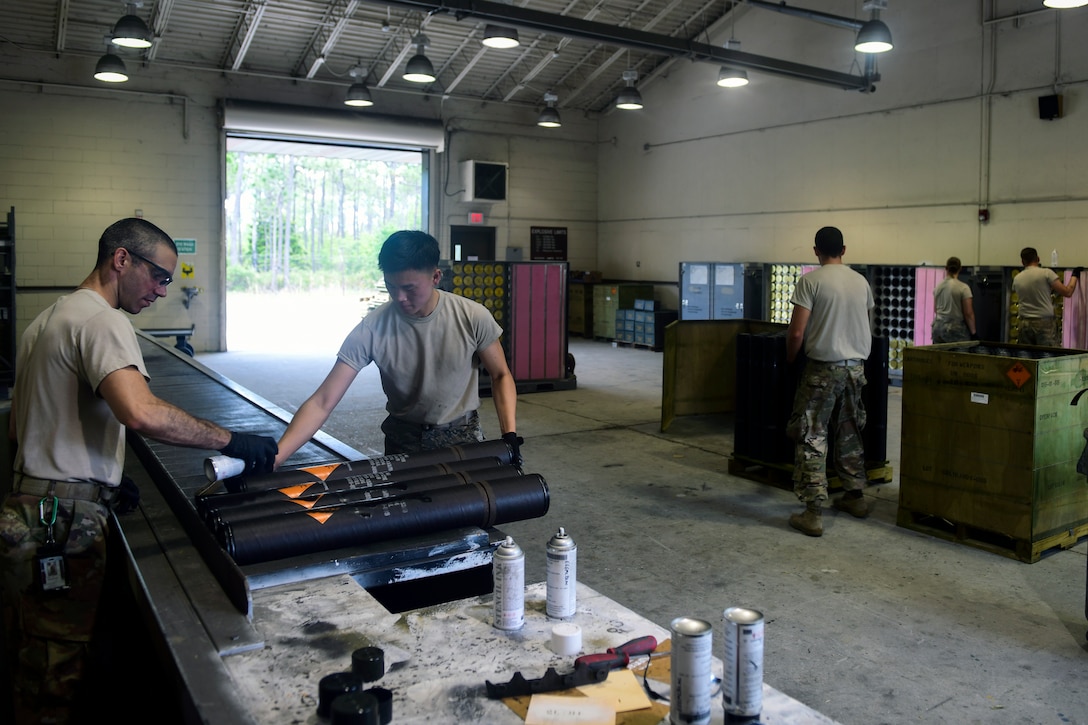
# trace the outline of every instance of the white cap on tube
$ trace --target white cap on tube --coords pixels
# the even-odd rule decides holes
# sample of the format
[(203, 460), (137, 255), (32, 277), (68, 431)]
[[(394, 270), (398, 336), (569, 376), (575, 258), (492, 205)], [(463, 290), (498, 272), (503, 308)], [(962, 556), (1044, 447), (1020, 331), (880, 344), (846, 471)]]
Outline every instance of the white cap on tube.
[(213, 457), (206, 458), (204, 462), (204, 472), (206, 477), (209, 482), (214, 482), (239, 475), (245, 471), (245, 461), (241, 459), (221, 455)]

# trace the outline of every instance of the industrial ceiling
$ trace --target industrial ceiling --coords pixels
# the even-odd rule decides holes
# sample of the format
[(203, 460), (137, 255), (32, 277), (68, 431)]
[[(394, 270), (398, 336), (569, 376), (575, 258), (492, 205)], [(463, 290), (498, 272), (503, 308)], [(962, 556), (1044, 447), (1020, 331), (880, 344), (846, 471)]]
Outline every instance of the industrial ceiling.
[[(852, 75), (755, 55), (711, 44), (710, 37), (722, 38), (738, 14), (771, 4), (728, 0), (514, 0), (510, 3), (479, 0), (152, 0), (129, 4), (115, 0), (4, 0), (0, 5), (0, 37), (19, 52), (86, 57), (89, 84), (96, 59), (106, 53), (113, 26), (126, 13), (142, 18), (153, 34), (152, 46), (141, 51), (109, 47), (137, 78), (141, 68), (154, 67), (344, 85), (363, 79), (379, 105), (382, 93), (425, 93), (479, 101), (541, 105), (545, 93), (555, 93), (558, 107), (594, 113), (605, 112), (624, 85), (623, 71), (637, 71), (638, 85), (654, 79), (675, 62), (731, 63), (749, 69), (856, 90), (866, 90), (877, 77), (866, 71)], [(437, 80), (421, 86), (401, 78), (407, 60), (420, 49), (412, 42), (421, 32), (429, 41), (423, 50), (436, 69)], [(491, 49), (481, 44), (486, 25), (498, 23), (519, 29), (520, 45), (510, 49)], [(813, 10), (797, 9), (821, 21), (820, 0), (807, 0)], [(855, 4), (859, 22), (869, 17), (861, 2)], [(849, 28), (853, 18), (837, 18)]]

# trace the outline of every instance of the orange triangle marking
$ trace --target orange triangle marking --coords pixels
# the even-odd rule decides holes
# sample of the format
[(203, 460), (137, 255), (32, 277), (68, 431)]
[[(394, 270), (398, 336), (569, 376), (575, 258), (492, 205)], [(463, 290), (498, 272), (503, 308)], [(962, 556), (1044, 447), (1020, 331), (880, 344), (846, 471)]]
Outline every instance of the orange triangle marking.
[(322, 481), (325, 481), (329, 475), (339, 468), (343, 464), (329, 464), (331, 465), (309, 467), (300, 470), (302, 470), (313, 475)]
[(330, 511), (317, 511), (315, 512), (309, 512), (308, 515), (323, 525), (333, 513)]
[(311, 509), (315, 505), (319, 499), (312, 500), (294, 500), (290, 502), (307, 509)]
[(313, 484), (301, 484), (303, 485), (292, 486), (278, 489), (279, 492), (292, 499), (296, 498), (304, 494)]

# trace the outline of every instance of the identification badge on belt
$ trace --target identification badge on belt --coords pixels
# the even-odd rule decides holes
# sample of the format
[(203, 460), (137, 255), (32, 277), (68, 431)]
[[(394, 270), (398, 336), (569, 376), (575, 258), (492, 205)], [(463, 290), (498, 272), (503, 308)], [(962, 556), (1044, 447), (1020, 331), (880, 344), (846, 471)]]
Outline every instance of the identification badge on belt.
[(46, 529), (46, 538), (42, 546), (37, 550), (36, 559), (38, 565), (39, 583), (43, 592), (63, 591), (70, 587), (66, 562), (61, 546), (54, 540), (54, 527), (56, 522), (59, 502), (55, 496), (46, 496), (39, 502), (39, 514), (40, 522)]
[(70, 585), (66, 561), (60, 547), (54, 543), (47, 544), (38, 549), (36, 559), (38, 565), (39, 579), (41, 590), (45, 592), (60, 591), (68, 589)]

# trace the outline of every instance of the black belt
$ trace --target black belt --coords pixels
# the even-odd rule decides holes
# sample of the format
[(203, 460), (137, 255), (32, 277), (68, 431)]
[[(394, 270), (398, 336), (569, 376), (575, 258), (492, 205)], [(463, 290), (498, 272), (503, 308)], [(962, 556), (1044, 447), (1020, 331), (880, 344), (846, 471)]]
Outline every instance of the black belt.
[(21, 474), (16, 474), (16, 480), (13, 487), (13, 493), (34, 496), (54, 496), (59, 499), (76, 500), (83, 500), (106, 504), (112, 500), (116, 493), (117, 487), (88, 482), (66, 482), (41, 479)]
[(813, 362), (824, 365), (835, 366), (852, 367), (864, 364), (864, 360), (858, 359), (848, 359), (850, 360), (829, 361), (813, 360)]
[(438, 430), (444, 430), (469, 424), (474, 420), (477, 414), (476, 411), (471, 411), (456, 419), (442, 424), (418, 424), (421, 430), (425, 431)]

